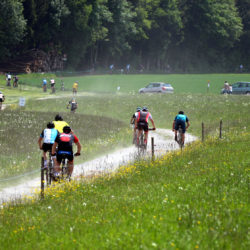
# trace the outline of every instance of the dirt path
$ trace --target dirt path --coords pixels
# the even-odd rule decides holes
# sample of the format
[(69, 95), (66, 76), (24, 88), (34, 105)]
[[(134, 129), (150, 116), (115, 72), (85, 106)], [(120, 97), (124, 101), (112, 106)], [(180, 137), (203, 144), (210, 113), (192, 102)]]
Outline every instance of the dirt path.
[[(97, 158), (93, 160), (75, 166), (73, 176), (71, 177), (76, 178), (80, 176), (90, 176), (103, 174), (111, 172), (117, 170), (120, 166), (125, 164), (129, 161), (134, 161), (138, 156), (138, 151), (135, 145), (127, 148), (121, 149), (116, 151)], [(18, 199), (25, 196), (29, 196), (33, 194), (35, 189), (40, 189), (40, 176), (30, 180), (30, 178), (18, 180), (15, 186), (8, 186), (4, 188), (0, 189), (0, 204), (4, 202), (13, 200)], [(151, 153), (151, 137), (154, 137), (155, 151), (155, 157), (159, 156), (169, 151), (178, 149), (178, 145), (173, 139), (173, 133), (171, 130), (161, 129), (157, 129), (156, 131), (150, 132), (149, 139), (149, 143), (147, 151), (145, 157), (150, 157)], [(196, 137), (186, 133), (186, 142), (189, 143), (197, 139)]]

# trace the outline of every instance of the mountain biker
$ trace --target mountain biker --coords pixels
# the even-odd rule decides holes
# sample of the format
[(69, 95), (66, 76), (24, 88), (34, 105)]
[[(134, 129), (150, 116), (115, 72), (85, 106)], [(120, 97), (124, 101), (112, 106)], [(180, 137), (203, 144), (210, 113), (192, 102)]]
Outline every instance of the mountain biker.
[(0, 92), (0, 111), (2, 108), (2, 104), (5, 100), (5, 97), (1, 91)]
[(77, 93), (78, 86), (78, 82), (77, 81), (73, 83), (73, 87), (72, 92), (73, 90), (73, 95), (76, 95)]
[(71, 102), (70, 100), (67, 106), (67, 110), (70, 106), (71, 112), (73, 112), (73, 114), (76, 110), (78, 106), (78, 105), (75, 98), (72, 98)]
[[(39, 139), (38, 140), (38, 144), (40, 149), (43, 150), (44, 163), (44, 167), (47, 168), (47, 152), (52, 150), (52, 147), (54, 143), (56, 138), (59, 133), (54, 127), (55, 127), (54, 123), (50, 122), (47, 124), (47, 128), (44, 129), (40, 135)], [(43, 144), (42, 142), (43, 140)]]
[(152, 116), (148, 110), (148, 108), (147, 107), (143, 107), (142, 110), (137, 113), (136, 114), (135, 126), (138, 130), (137, 139), (137, 146), (139, 143), (139, 139), (142, 132), (144, 130), (145, 133), (144, 144), (147, 145), (148, 133), (148, 118), (151, 121), (153, 128), (154, 131), (156, 129), (155, 126)]
[(47, 80), (45, 79), (43, 79), (42, 88), (43, 86), (43, 91), (46, 92), (47, 90)]
[[(71, 129), (69, 126), (65, 126), (64, 128), (63, 126), (63, 133), (57, 135), (55, 142), (53, 145), (52, 150), (52, 156), (55, 157), (56, 154), (56, 157), (55, 171), (54, 175), (56, 179), (59, 175), (60, 169), (60, 165), (63, 159), (67, 158), (68, 160), (68, 164), (69, 176), (71, 176), (73, 171), (74, 165), (73, 160), (74, 162), (74, 156), (79, 156), (80, 154), (81, 149), (81, 145), (78, 138), (73, 134), (71, 133)], [(77, 153), (73, 154), (73, 143), (75, 143), (77, 147)], [(56, 149), (58, 146), (57, 153), (57, 155), (56, 153)]]
[[(183, 111), (179, 111), (178, 115), (176, 116), (174, 120), (172, 129), (175, 133), (175, 141), (177, 141), (177, 132), (179, 128), (179, 125), (182, 129), (182, 143), (184, 146), (185, 138), (185, 132), (190, 125), (189, 119), (188, 118), (184, 113)], [(186, 125), (187, 122), (187, 127)]]
[(55, 84), (56, 84), (54, 79), (51, 79), (50, 81), (51, 89), (52, 93), (55, 93)]
[(65, 126), (69, 126), (69, 124), (63, 120), (62, 116), (58, 114), (55, 116), (55, 121), (53, 121), (53, 122), (55, 126), (55, 130), (56, 128), (59, 132), (60, 133), (64, 132), (63, 131), (63, 127)]
[(18, 76), (15, 75), (13, 78), (13, 86), (14, 88), (18, 87), (18, 79), (19, 81)]
[(134, 145), (136, 142), (136, 130), (137, 130), (135, 126), (136, 115), (139, 111), (140, 113), (141, 107), (137, 107), (136, 110), (136, 111), (132, 116), (130, 122), (130, 124), (132, 124), (134, 129), (133, 142)]

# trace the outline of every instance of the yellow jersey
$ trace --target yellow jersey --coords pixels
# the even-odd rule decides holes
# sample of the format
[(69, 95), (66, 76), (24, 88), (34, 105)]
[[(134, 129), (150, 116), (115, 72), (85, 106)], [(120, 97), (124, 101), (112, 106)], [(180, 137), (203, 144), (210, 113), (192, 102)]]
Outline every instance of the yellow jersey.
[(55, 129), (56, 129), (60, 132), (58, 133), (63, 133), (63, 127), (68, 126), (70, 125), (66, 122), (64, 121), (53, 121), (54, 125), (55, 125)]
[(74, 89), (77, 89), (78, 87), (78, 83), (74, 83), (73, 86)]

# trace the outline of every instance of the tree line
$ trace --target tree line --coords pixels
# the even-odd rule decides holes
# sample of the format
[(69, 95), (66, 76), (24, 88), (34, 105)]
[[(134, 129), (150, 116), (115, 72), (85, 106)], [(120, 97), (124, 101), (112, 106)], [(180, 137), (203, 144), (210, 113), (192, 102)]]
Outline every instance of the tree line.
[(0, 62), (2, 63), (14, 58), (26, 51), (35, 48), (47, 52), (56, 51), (57, 55), (63, 55), (67, 56), (66, 68), (71, 69), (105, 68), (112, 64), (120, 68), (127, 64), (131, 64), (131, 68), (142, 68), (146, 70), (152, 70), (182, 72), (203, 72), (218, 71), (222, 72), (237, 71), (240, 64), (244, 65), (244, 69), (250, 68), (249, 60), (250, 56), (249, 44), (250, 38), (250, 0), (1, 0), (0, 5)]

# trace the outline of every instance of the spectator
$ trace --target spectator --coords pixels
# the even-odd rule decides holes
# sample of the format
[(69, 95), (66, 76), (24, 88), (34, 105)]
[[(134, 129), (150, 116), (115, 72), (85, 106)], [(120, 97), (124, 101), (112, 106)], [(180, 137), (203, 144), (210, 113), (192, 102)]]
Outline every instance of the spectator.
[(127, 64), (126, 68), (126, 72), (127, 74), (130, 73), (130, 64)]
[(114, 70), (114, 65), (112, 63), (109, 68), (110, 68), (110, 74), (112, 74)]
[(208, 79), (207, 87), (207, 91), (209, 94), (210, 85), (210, 81)]
[(241, 74), (243, 71), (243, 65), (241, 63), (239, 67), (240, 69)]
[(6, 84), (7, 86), (11, 86), (11, 74), (9, 73), (7, 74), (6, 75)]

